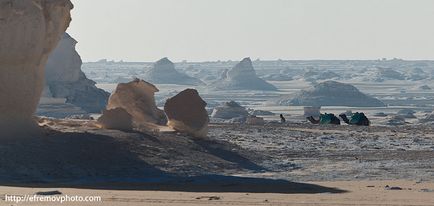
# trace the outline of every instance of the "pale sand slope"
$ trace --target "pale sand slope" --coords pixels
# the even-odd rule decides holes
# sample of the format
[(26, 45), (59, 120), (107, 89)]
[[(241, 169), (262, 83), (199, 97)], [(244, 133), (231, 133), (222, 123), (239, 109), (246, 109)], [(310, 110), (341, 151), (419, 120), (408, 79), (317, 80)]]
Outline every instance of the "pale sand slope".
[[(339, 181), (335, 182), (318, 182), (312, 183), (327, 187), (335, 187), (349, 192), (333, 194), (329, 193), (315, 194), (292, 194), (260, 193), (223, 193), (215, 192), (209, 193), (185, 192), (150, 191), (128, 190), (105, 190), (83, 189), (57, 188), (29, 188), (7, 187), (0, 187), (1, 200), (0, 204), (5, 206), (4, 194), (11, 194), (20, 195), (33, 194), (39, 191), (59, 190), (65, 195), (96, 196), (102, 196), (102, 202), (98, 203), (64, 203), (61, 205), (124, 205), (133, 206), (137, 205), (156, 206), (173, 206), (177, 205), (181, 206), (196, 205), (276, 205), (280, 206), (305, 205), (331, 205), (329, 206), (341, 205), (434, 205), (434, 183), (409, 181)], [(392, 187), (399, 186), (403, 190), (389, 190), (385, 189), (385, 185), (389, 185)], [(57, 204), (25, 203), (20, 205), (59, 205)], [(8, 205), (17, 205), (10, 202)]]

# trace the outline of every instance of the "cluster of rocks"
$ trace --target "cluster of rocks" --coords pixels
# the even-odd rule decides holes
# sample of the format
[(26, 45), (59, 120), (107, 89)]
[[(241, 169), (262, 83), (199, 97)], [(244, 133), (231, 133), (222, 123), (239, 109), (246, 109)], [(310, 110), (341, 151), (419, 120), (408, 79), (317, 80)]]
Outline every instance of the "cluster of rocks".
[(37, 125), (33, 118), (33, 115), (37, 108), (44, 86), (44, 68), (51, 52), (54, 49), (69, 25), (71, 18), (70, 11), (73, 7), (72, 3), (68, 0), (40, 0), (36, 1), (20, 0), (11, 1), (9, 0), (0, 0), (0, 92), (0, 113), (2, 114), (0, 118), (0, 136), (11, 137), (16, 137), (19, 135), (31, 135), (31, 133), (39, 131)]
[(155, 102), (155, 93), (159, 91), (156, 86), (143, 80), (136, 79), (131, 82), (118, 84), (117, 88), (112, 94), (109, 99), (107, 107), (102, 116), (98, 120), (102, 127), (109, 129), (125, 130), (130, 131), (134, 129), (153, 131), (159, 129), (159, 126), (168, 126), (177, 131), (189, 134), (196, 137), (204, 137), (207, 135), (209, 118), (206, 109), (206, 102), (201, 98), (196, 90), (192, 89), (188, 89), (183, 91), (171, 98), (167, 100), (164, 106), (164, 111), (159, 109)]
[(269, 81), (291, 81), (295, 79), (293, 77), (294, 75), (285, 70), (280, 70), (278, 74), (268, 74), (261, 76), (261, 80), (262, 79)]
[[(231, 102), (226, 102), (221, 105), (214, 108), (212, 113), (211, 116), (213, 119), (220, 119), (228, 123), (236, 123), (257, 124), (265, 124), (265, 123), (264, 119), (253, 114), (255, 113), (255, 112), (251, 110), (250, 111), (236, 102), (234, 101), (229, 101)], [(267, 111), (258, 111), (258, 113), (264, 113)]]
[(382, 82), (388, 80), (400, 80), (419, 81), (424, 80), (429, 78), (430, 74), (424, 71), (423, 69), (419, 68), (407, 69), (404, 71), (400, 71), (387, 67), (378, 67), (373, 69), (373, 73), (368, 76), (370, 77), (366, 77), (365, 80), (377, 82)]
[(407, 119), (413, 119), (418, 118), (415, 115), (416, 113), (417, 112), (412, 109), (401, 109), (403, 110), (399, 110), (397, 113), (397, 116)]
[(253, 90), (274, 91), (278, 89), (273, 85), (258, 77), (253, 67), (252, 62), (250, 58), (245, 58), (231, 69), (229, 70), (225, 70), (222, 74), (219, 80), (216, 81), (210, 85), (213, 89), (218, 90)]
[(245, 119), (249, 114), (245, 107), (242, 107), (241, 105), (234, 101), (229, 101), (231, 102), (226, 102), (221, 105), (222, 106), (215, 107), (211, 115), (212, 118), (216, 118), (228, 120), (233, 119), (233, 120), (238, 119), (241, 121), (245, 121)]
[(378, 67), (379, 68), (375, 68), (373, 74), (366, 78), (366, 80), (371, 81), (378, 82), (382, 82), (386, 80), (405, 80), (406, 76), (398, 71), (397, 71), (390, 68), (386, 68)]
[(322, 71), (310, 70), (303, 74), (303, 78), (307, 81), (311, 82), (323, 80), (340, 79), (341, 77), (341, 76), (331, 71)]
[(427, 73), (422, 69), (418, 68), (413, 68), (415, 69), (410, 69), (405, 75), (407, 80), (416, 81), (424, 80), (425, 79), (429, 78), (429, 74)]
[(434, 123), (434, 112), (432, 112), (428, 114), (425, 116), (425, 118), (419, 120), (420, 123), (432, 123), (430, 124)]
[(201, 80), (187, 75), (176, 70), (174, 63), (167, 58), (162, 58), (154, 64), (152, 68), (144, 73), (144, 80), (145, 80), (154, 84), (169, 84), (190, 85), (205, 85)]
[(396, 126), (403, 125), (407, 124), (407, 123), (404, 117), (403, 117), (399, 115), (395, 115), (395, 116), (390, 117), (387, 122), (386, 124), (392, 126)]
[(361, 92), (355, 87), (349, 84), (342, 83), (334, 81), (325, 81), (327, 82), (320, 83), (316, 85), (311, 89), (303, 90), (297, 94), (294, 98), (280, 100), (278, 103), (281, 105), (309, 106), (338, 106), (361, 107), (383, 107), (386, 105), (384, 103), (377, 99), (369, 96)]

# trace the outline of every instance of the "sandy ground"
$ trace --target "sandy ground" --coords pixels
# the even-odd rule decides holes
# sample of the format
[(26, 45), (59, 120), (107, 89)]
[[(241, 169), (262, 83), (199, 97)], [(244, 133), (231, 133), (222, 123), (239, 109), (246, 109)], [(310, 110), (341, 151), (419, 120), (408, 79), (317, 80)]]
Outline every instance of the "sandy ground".
[[(2, 197), (0, 205), (59, 205), (59, 203), (43, 203), (39, 202), (18, 204), (4, 201), (4, 194), (24, 195), (28, 194), (31, 195), (41, 191), (46, 191), (57, 190), (63, 193), (62, 195), (102, 196), (102, 202), (87, 203), (67, 202), (61, 205), (111, 205), (140, 206), (144, 205), (149, 206), (167, 206), (212, 205), (275, 205), (279, 206), (306, 205), (322, 205), (326, 206), (347, 205), (434, 205), (434, 183), (409, 181), (338, 181), (336, 182), (316, 182), (310, 183), (322, 186), (338, 188), (346, 191), (341, 193), (297, 194), (295, 191), (294, 194), (232, 192), (225, 193), (219, 192), (182, 192), (160, 191), (126, 190), (106, 190), (84, 189), (56, 188), (30, 188), (8, 187), (0, 187), (0, 193)], [(389, 185), (392, 189), (387, 189), (385, 185)]]
[(248, 150), (262, 154), (263, 160), (257, 163), (268, 170), (264, 172), (258, 171), (253, 174), (247, 176), (281, 178), (296, 181), (340, 181), (363, 180), (392, 179), (414, 179), (431, 180), (434, 174), (434, 134), (433, 127), (426, 125), (416, 125), (389, 127), (385, 126), (358, 127), (354, 126), (313, 125), (305, 123), (289, 123), (287, 124), (273, 124), (264, 126), (217, 124), (211, 126), (210, 133), (211, 138), (227, 141)]
[[(302, 123), (273, 124), (261, 125), (211, 124), (209, 138), (198, 140), (185, 135), (171, 132), (154, 135), (137, 132), (130, 133), (100, 129), (86, 121), (61, 120), (45, 122), (45, 136), (33, 139), (2, 140), (1, 144), (0, 157), (0, 205), (29, 205), (25, 203), (4, 202), (5, 195), (31, 195), (37, 192), (59, 190), (63, 195), (102, 196), (103, 203), (92, 203), (88, 205), (358, 205), (434, 205), (434, 129), (428, 125), (417, 125), (393, 127), (377, 126), (368, 127), (340, 126), (321, 126)], [(59, 205), (59, 203), (45, 204), (36, 201), (30, 205)], [(63, 205), (87, 205), (81, 203), (63, 203)]]

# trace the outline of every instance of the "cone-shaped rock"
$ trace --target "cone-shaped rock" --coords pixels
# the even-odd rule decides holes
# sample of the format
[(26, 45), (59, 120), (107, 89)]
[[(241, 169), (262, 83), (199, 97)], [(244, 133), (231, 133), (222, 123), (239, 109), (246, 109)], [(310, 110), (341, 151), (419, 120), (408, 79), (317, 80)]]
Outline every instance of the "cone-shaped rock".
[(144, 78), (145, 80), (154, 84), (169, 84), (190, 85), (203, 85), (204, 83), (200, 80), (189, 76), (176, 70), (174, 64), (167, 58), (163, 58), (156, 62), (153, 66), (149, 71), (145, 72)]
[(364, 94), (355, 87), (349, 84), (346, 84), (333, 81), (327, 81), (316, 85), (310, 89), (304, 90), (297, 94), (294, 98), (290, 99), (281, 100), (279, 103), (282, 105), (307, 106), (337, 106), (360, 107), (382, 107), (386, 105), (384, 103), (377, 99)]
[(207, 136), (209, 119), (208, 114), (205, 108), (207, 104), (199, 95), (197, 91), (193, 89), (187, 89), (173, 97), (167, 100), (164, 107), (164, 110), (168, 118), (168, 126), (178, 131), (187, 133), (192, 135), (196, 137), (203, 137)]
[(58, 42), (69, 25), (71, 19), (70, 15), (70, 11), (73, 7), (72, 3), (68, 0), (0, 0), (0, 101), (0, 136), (10, 136), (37, 131), (37, 126), (32, 117), (36, 110), (44, 87), (44, 70), (49, 54), (56, 46)]
[(58, 98), (65, 98), (66, 102), (77, 106), (88, 112), (97, 113), (101, 112), (105, 107), (110, 94), (101, 89), (97, 88), (94, 81), (87, 79), (86, 75), (81, 71), (82, 61), (75, 48), (77, 41), (68, 34), (66, 32), (58, 45), (49, 58), (46, 67), (46, 81), (51, 97)]
[(129, 113), (132, 117), (134, 124), (137, 126), (149, 124), (157, 124), (162, 125), (166, 124), (166, 119), (165, 115), (163, 111), (157, 108), (155, 101), (154, 93), (159, 91), (154, 85), (139, 79), (135, 79), (134, 81), (127, 83), (120, 83), (110, 97), (107, 107), (107, 110), (118, 108), (122, 108)]
[(214, 89), (221, 90), (272, 90), (270, 91), (277, 90), (275, 86), (258, 77), (257, 76), (252, 64), (251, 58), (245, 58), (229, 71), (223, 73), (220, 80), (215, 82), (211, 85)]

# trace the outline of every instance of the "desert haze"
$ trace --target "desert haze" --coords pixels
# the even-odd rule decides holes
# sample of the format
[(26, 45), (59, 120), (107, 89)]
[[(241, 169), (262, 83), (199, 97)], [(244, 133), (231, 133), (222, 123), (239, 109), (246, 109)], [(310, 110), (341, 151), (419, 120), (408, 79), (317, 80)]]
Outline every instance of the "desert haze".
[[(16, 205), (280, 205), (434, 205), (434, 63), (431, 46), (433, 30), (422, 22), (432, 16), (434, 5), (429, 1), (369, 1), (229, 0), (203, 2), (196, 0), (174, 1), (54, 0), (0, 0), (0, 204)], [(373, 15), (366, 18), (368, 9)]]

